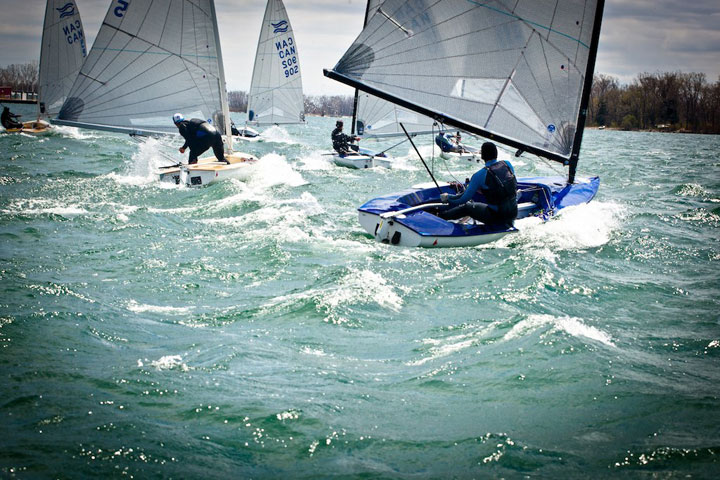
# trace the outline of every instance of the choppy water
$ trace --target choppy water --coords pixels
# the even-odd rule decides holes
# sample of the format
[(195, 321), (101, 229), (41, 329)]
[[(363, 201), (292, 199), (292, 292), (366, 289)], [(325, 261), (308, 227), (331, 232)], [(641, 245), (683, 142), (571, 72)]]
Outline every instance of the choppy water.
[[(485, 247), (437, 250), (403, 249), (375, 243), (358, 225), (355, 208), (371, 197), (429, 180), (405, 144), (397, 150), (401, 162), (397, 170), (354, 171), (334, 166), (325, 155), (334, 119), (310, 118), (307, 126), (269, 129), (267, 142), (243, 145), (262, 159), (250, 182), (228, 181), (197, 190), (158, 184), (152, 172), (176, 152), (179, 141), (150, 141), (140, 147), (125, 136), (68, 129), (48, 136), (0, 135), (0, 477), (97, 477), (308, 478), (656, 477), (716, 478), (720, 451), (720, 316), (719, 311), (720, 137), (599, 131), (587, 131), (579, 173), (601, 175), (602, 185), (596, 200), (543, 224), (532, 218), (518, 222), (521, 233)], [(553, 174), (548, 165), (523, 158), (514, 162), (520, 175)], [(473, 167), (435, 163), (443, 178), (468, 176)], [(429, 138), (420, 151), (431, 153)]]

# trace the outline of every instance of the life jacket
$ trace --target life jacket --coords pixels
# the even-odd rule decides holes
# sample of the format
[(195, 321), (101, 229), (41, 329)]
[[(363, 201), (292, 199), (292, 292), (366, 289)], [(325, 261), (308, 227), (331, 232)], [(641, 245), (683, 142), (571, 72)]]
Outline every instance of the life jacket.
[(486, 187), (480, 189), (490, 205), (496, 205), (500, 211), (517, 205), (517, 181), (515, 176), (505, 161), (499, 161), (491, 165), (486, 166), (487, 172), (485, 180)]

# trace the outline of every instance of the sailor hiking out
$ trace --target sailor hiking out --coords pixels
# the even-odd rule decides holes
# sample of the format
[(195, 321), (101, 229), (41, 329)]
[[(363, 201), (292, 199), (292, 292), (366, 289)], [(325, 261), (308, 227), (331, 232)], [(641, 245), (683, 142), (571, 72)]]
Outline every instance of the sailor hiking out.
[(2, 113), (0, 117), (0, 124), (7, 129), (18, 129), (23, 127), (23, 124), (18, 122), (17, 119), (21, 116), (11, 113), (8, 107), (4, 107)]
[[(485, 142), (481, 148), (481, 157), (485, 162), (485, 166), (473, 175), (463, 193), (455, 195), (441, 194), (441, 202), (449, 204), (450, 208), (440, 213), (440, 217), (447, 220), (469, 216), (487, 225), (503, 225), (512, 226), (518, 214), (517, 199), (517, 182), (513, 167), (509, 161), (497, 161), (497, 147), (492, 142)], [(482, 193), (487, 203), (478, 202), (472, 200), (476, 193)]]
[(176, 113), (173, 117), (173, 121), (177, 127), (181, 136), (185, 139), (185, 144), (178, 150), (183, 154), (188, 146), (190, 149), (188, 164), (196, 164), (199, 156), (212, 147), (215, 156), (219, 162), (229, 164), (224, 155), (224, 147), (221, 134), (215, 127), (204, 120), (194, 118), (189, 120), (185, 119), (182, 114)]
[[(435, 138), (436, 145), (440, 148), (442, 152), (450, 152), (463, 153), (464, 150), (460, 144), (460, 140), (459, 131), (457, 137), (450, 134), (445, 134), (441, 130)], [(456, 146), (450, 140), (451, 138), (456, 140)]]
[(342, 156), (355, 152), (358, 152), (360, 146), (350, 143), (361, 139), (359, 137), (349, 136), (342, 132), (343, 128), (343, 121), (339, 119), (336, 123), (336, 128), (331, 132), (331, 137), (334, 149)]

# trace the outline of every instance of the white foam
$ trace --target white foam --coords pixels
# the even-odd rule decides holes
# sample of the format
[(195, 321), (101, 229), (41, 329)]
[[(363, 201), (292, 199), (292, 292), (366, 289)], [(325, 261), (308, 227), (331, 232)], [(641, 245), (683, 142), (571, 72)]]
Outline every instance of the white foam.
[(352, 270), (341, 279), (338, 284), (323, 294), (320, 299), (321, 305), (334, 309), (343, 304), (362, 303), (375, 303), (384, 308), (388, 308), (394, 311), (399, 311), (403, 303), (402, 299), (380, 274), (365, 269), (361, 270)]
[(192, 309), (192, 307), (180, 307), (164, 306), (160, 306), (145, 304), (139, 304), (133, 300), (128, 301), (127, 309), (136, 313), (141, 313), (148, 312), (155, 313), (176, 314), (174, 315), (189, 313)]
[(189, 367), (182, 361), (182, 357), (179, 355), (167, 355), (169, 356), (164, 356), (157, 360), (151, 362), (150, 365), (154, 367), (158, 370), (167, 370), (171, 369), (178, 368), (183, 371), (188, 371)]
[(26, 215), (30, 216), (35, 215), (58, 215), (70, 219), (82, 215), (90, 214), (87, 210), (77, 205), (58, 205), (59, 201), (46, 199), (29, 199), (27, 200), (15, 200), (5, 209), (1, 210), (4, 214)]
[(535, 217), (526, 218), (516, 221), (516, 226), (519, 230), (518, 234), (508, 235), (493, 245), (502, 247), (512, 243), (518, 243), (526, 244), (546, 255), (553, 256), (555, 251), (583, 249), (599, 247), (609, 242), (613, 233), (620, 225), (625, 214), (625, 209), (618, 204), (593, 201), (587, 204), (568, 207), (560, 211), (558, 215), (545, 222)]
[(82, 129), (75, 127), (66, 126), (58, 125), (53, 124), (53, 130), (61, 134), (61, 135), (80, 140), (95, 139), (99, 138), (103, 135), (100, 132), (86, 129)]
[(268, 128), (261, 133), (261, 137), (267, 142), (281, 143), (292, 144), (296, 144), (300, 142), (294, 140), (288, 132), (282, 127), (275, 125)]
[(574, 337), (582, 337), (602, 343), (609, 346), (615, 346), (610, 335), (594, 327), (585, 325), (580, 319), (572, 317), (557, 317), (546, 314), (536, 314), (529, 316), (524, 320), (517, 323), (509, 332), (505, 334), (503, 339), (507, 341), (525, 336), (540, 328), (546, 326), (550, 326), (550, 332), (562, 331)]

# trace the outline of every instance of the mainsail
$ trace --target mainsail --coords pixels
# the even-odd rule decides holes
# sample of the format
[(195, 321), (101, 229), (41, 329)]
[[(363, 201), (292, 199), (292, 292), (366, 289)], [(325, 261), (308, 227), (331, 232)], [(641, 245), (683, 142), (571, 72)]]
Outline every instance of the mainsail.
[(248, 102), (248, 120), (257, 124), (287, 124), (304, 122), (304, 102), (297, 44), (284, 6), (281, 0), (268, 0), (264, 16), (257, 49)]
[(150, 134), (178, 134), (171, 118), (175, 112), (182, 112), (186, 118), (198, 118), (210, 121), (223, 133), (231, 131), (215, 8), (213, 0), (113, 0), (90, 52), (60, 112), (57, 123), (68, 125), (131, 133)]
[(40, 116), (53, 117), (57, 115), (71, 88), (86, 56), (86, 42), (78, 8), (73, 0), (47, 0), (43, 29), (39, 69), (38, 92)]
[(573, 178), (584, 125), (585, 114), (596, 54), (604, 0), (499, 0), (483, 2), (467, 0), (385, 0), (359, 36), (333, 69), (325, 75), (453, 126), (571, 166), (570, 182)]
[[(402, 122), (408, 131), (418, 133), (432, 131), (434, 120), (411, 110), (405, 109), (395, 104), (364, 92), (356, 91), (353, 114), (352, 133), (366, 137), (384, 137), (405, 135), (398, 123)], [(368, 21), (378, 10), (384, 0), (368, 0), (366, 10), (364, 25), (365, 27)]]

